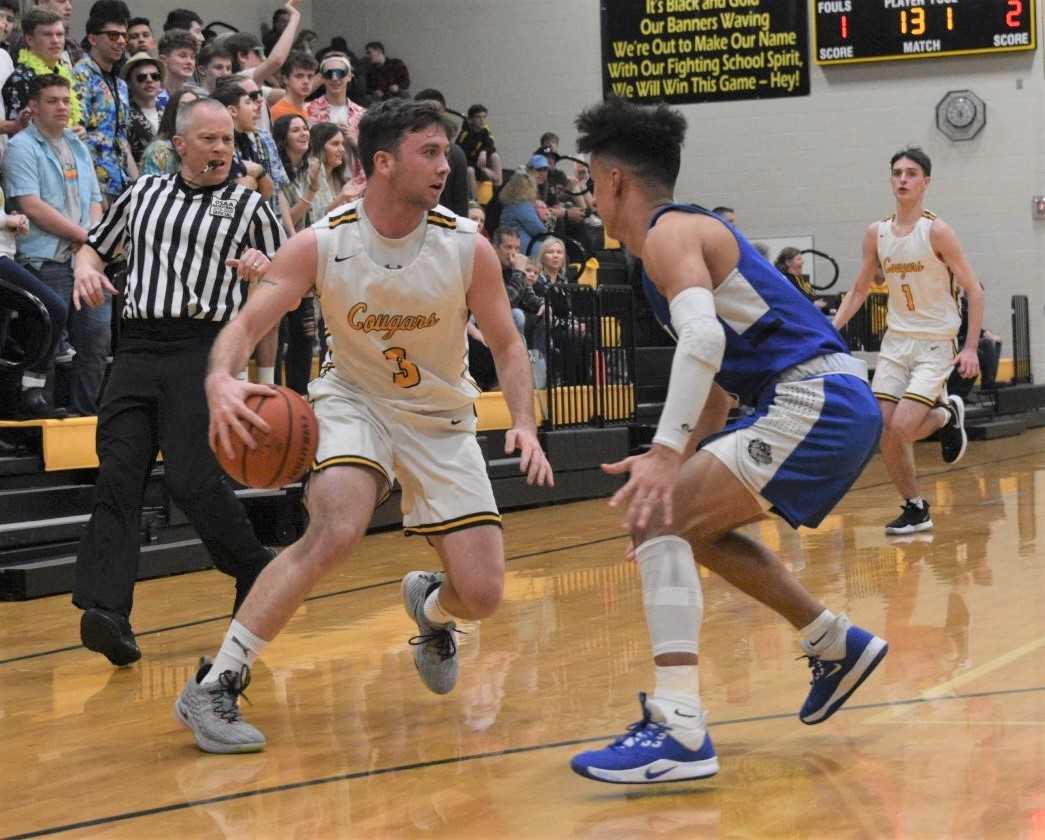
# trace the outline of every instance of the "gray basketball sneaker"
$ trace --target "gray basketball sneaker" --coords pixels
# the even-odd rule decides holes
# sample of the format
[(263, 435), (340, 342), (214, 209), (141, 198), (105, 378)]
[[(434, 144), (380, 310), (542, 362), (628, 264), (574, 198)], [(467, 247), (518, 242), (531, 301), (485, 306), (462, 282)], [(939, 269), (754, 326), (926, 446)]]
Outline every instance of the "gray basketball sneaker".
[(250, 683), (250, 670), (245, 664), (239, 674), (230, 670), (222, 673), (216, 683), (200, 684), (211, 668), (211, 660), (201, 657), (199, 668), (195, 676), (190, 679), (177, 700), (174, 709), (176, 719), (192, 732), (199, 748), (208, 753), (244, 753), (261, 751), (266, 743), (264, 734), (242, 719), (238, 706), (238, 699)]
[(441, 584), (444, 578), (444, 574), (414, 571), (404, 576), (401, 589), (406, 612), (417, 624), (420, 633), (408, 641), (414, 648), (413, 654), (415, 666), (422, 680), (431, 691), (438, 694), (446, 694), (454, 688), (458, 677), (459, 667), (456, 644), (452, 634), (457, 631), (453, 622), (443, 625), (432, 624), (424, 614), (424, 604), (427, 596)]

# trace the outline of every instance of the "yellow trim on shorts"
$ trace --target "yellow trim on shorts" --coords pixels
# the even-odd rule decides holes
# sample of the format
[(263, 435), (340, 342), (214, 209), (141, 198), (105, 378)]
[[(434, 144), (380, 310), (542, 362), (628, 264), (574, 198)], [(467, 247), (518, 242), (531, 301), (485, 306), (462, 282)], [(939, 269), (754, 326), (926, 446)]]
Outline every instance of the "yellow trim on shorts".
[(390, 495), (392, 484), (391, 480), (381, 465), (370, 459), (360, 456), (346, 455), (342, 456), (335, 456), (325, 459), (321, 462), (314, 462), (310, 471), (317, 472), (334, 466), (353, 466), (367, 468), (377, 473), (385, 481), (385, 491), (378, 501), (378, 505), (384, 502)]
[(899, 403), (899, 398), (893, 395), (885, 393), (879, 392), (873, 392), (873, 396), (877, 399), (895, 403)]
[(937, 399), (929, 399), (921, 395), (908, 392), (906, 392), (902, 398), (923, 404), (932, 407), (937, 405)]
[(473, 527), (485, 525), (495, 525), (502, 528), (502, 520), (499, 514), (492, 512), (480, 512), (482, 513), (469, 514), (439, 523), (413, 526), (404, 528), (404, 535), (409, 536), (413, 535), (438, 536)]

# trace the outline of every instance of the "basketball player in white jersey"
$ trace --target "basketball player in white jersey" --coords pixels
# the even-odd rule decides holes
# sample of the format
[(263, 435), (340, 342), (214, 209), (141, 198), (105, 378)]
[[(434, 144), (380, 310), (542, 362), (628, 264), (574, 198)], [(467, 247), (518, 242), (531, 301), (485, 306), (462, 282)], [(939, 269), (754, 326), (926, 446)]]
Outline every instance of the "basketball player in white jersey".
[[(865, 301), (877, 271), (881, 271), (889, 288), (887, 322), (872, 386), (883, 416), (881, 450), (889, 475), (904, 500), (900, 516), (886, 525), (886, 534), (909, 534), (933, 528), (928, 503), (919, 492), (912, 444), (939, 430), (943, 460), (952, 464), (963, 456), (966, 446), (963, 401), (956, 395), (947, 396), (945, 385), (956, 364), (962, 378), (975, 378), (979, 372), (977, 348), (983, 318), (984, 294), (952, 228), (924, 208), (924, 196), (931, 180), (931, 160), (921, 148), (911, 147), (899, 151), (891, 158), (891, 183), (897, 206), (893, 216), (869, 226), (864, 236), (862, 262), (852, 290), (846, 295), (832, 322), (840, 330)], [(969, 323), (965, 346), (958, 349), (956, 339), (961, 322), (957, 298), (960, 289), (968, 299)]]
[(176, 702), (175, 714), (207, 752), (251, 752), (264, 748), (265, 736), (241, 718), (237, 704), (257, 655), (276, 636), (323, 574), (348, 558), (365, 533), (376, 506), (388, 495), (394, 478), (401, 484), (405, 532), (425, 536), (440, 556), (445, 572), (410, 572), (402, 582), (403, 605), (420, 630), (411, 641), (418, 673), (432, 692), (450, 692), (457, 678), (455, 622), (491, 616), (503, 596), (504, 556), (499, 515), (475, 433), (477, 388), (468, 375), (466, 326), (472, 311), (492, 352), (513, 424), (506, 434), (505, 452), (521, 450), (521, 468), (530, 484), (552, 485), (552, 471), (537, 439), (529, 358), (512, 320), (497, 255), (472, 222), (436, 205), (449, 171), (446, 155), (452, 133), (443, 112), (432, 103), (396, 98), (370, 108), (359, 127), (359, 148), (369, 186), (364, 199), (342, 206), (286, 243), (268, 267), (247, 267), (262, 274), (259, 290), (214, 344), (206, 387), (211, 417), (211, 445), (229, 450), (234, 435), (251, 445), (250, 425), (266, 428), (244, 400), (267, 389), (235, 379), (256, 342), (313, 288), (334, 341), (332, 364), (309, 387), (320, 430), (319, 448), (306, 496), (310, 519), (306, 534), (269, 564), (234, 618), (215, 661), (205, 659)]

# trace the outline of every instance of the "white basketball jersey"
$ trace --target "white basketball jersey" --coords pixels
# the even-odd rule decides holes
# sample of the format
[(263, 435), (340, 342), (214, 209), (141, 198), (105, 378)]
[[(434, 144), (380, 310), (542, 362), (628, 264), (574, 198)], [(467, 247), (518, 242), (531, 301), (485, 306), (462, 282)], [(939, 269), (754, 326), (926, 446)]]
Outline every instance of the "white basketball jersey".
[(454, 411), (473, 403), (480, 391), (468, 374), (466, 326), (469, 313), (466, 303), (478, 226), (440, 206), (428, 212), (421, 225), (424, 229), (421, 247), (403, 266), (381, 264), (365, 244), (376, 232), (360, 230), (366, 222), (361, 200), (336, 209), (313, 227), (317, 238), (318, 258), (316, 287), (326, 328), (332, 336), (334, 372), (348, 387), (394, 408), (422, 413)]
[(908, 235), (900, 237), (894, 233), (892, 217), (878, 223), (878, 256), (889, 290), (888, 301), (887, 330), (928, 339), (949, 339), (956, 336), (960, 326), (960, 315), (957, 303), (956, 288), (949, 268), (935, 253), (931, 245), (930, 232), (935, 215), (926, 211)]

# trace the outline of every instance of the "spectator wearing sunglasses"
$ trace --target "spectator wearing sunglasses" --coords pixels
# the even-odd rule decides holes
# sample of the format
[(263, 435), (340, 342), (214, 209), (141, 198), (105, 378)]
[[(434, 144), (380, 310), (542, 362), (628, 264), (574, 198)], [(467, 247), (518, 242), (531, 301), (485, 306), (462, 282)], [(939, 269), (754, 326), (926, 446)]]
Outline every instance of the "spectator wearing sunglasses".
[(144, 150), (157, 136), (164, 108), (157, 103), (157, 97), (163, 87), (164, 77), (162, 64), (147, 52), (139, 52), (128, 59), (122, 71), (122, 76), (128, 88), (130, 102), (127, 129), (127, 139), (134, 162), (140, 165)]
[(99, 0), (93, 7), (86, 26), (89, 51), (76, 65), (73, 72), (76, 92), (81, 104), (86, 132), (85, 142), (94, 161), (96, 176), (105, 202), (113, 201), (137, 176), (137, 166), (130, 153), (127, 134), (129, 96), (126, 84), (114, 70), (126, 53), (128, 16), (126, 4), (120, 0)]
[(347, 90), (353, 76), (352, 66), (349, 57), (340, 53), (326, 53), (320, 65), (320, 71), (325, 89), (324, 95), (307, 103), (306, 107), (309, 124), (314, 125), (324, 122), (330, 122), (342, 127), (351, 143), (358, 143), (358, 125), (367, 109), (349, 100)]

